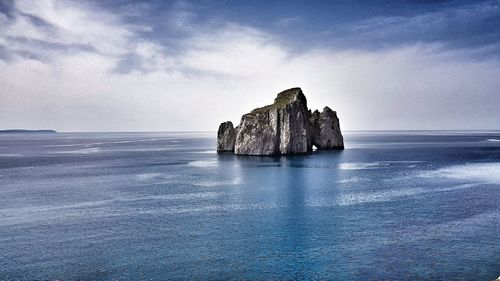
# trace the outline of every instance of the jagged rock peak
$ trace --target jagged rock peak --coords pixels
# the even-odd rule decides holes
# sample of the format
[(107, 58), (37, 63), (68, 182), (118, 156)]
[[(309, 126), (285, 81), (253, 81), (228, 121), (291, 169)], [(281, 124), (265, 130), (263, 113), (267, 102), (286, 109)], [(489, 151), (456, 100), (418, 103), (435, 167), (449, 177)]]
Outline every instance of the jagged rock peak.
[(331, 109), (327, 106), (326, 106), (323, 108), (323, 112), (330, 114), (331, 113), (336, 114), (336, 112)]

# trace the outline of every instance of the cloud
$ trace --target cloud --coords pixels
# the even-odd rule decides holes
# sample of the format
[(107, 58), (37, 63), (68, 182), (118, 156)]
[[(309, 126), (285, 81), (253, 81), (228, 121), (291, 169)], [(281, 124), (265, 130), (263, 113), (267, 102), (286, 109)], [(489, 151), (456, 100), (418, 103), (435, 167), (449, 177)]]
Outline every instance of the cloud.
[[(133, 32), (125, 26), (122, 26), (118, 18), (112, 14), (106, 13), (102, 13), (96, 10), (88, 11), (85, 7), (75, 3), (68, 5), (61, 1), (53, 1), (44, 0), (35, 2), (29, 1), (15, 1), (17, 13), (15, 19), (4, 23), (6, 27), (3, 36), (8, 42), (14, 39), (34, 40), (48, 44), (55, 44), (63, 46), (70, 46), (75, 45), (86, 46), (103, 54), (112, 55), (120, 55), (127, 52), (129, 39), (133, 36)], [(49, 52), (52, 48), (44, 48), (41, 52)]]
[(329, 105), (339, 112), (343, 129), (363, 129), (496, 128), (500, 115), (494, 105), (500, 104), (499, 87), (500, 63), (493, 59), (476, 59), (472, 52), (452, 50), (437, 44), (405, 45), (373, 51), (312, 47), (301, 52), (290, 50), (284, 42), (265, 30), (232, 22), (210, 22), (202, 26), (194, 21), (195, 15), (185, 6), (175, 7), (182, 16), (168, 19), (167, 33), (151, 37), (151, 31), (159, 28), (141, 24), (131, 24), (125, 17), (90, 5), (66, 1), (45, 0), (33, 6), (17, 1), (11, 17), (1, 16), (0, 55), (0, 128), (51, 128), (64, 131), (145, 131), (168, 130), (216, 130), (220, 121), (231, 120), (236, 123), (241, 115), (255, 107), (271, 102), (278, 91), (301, 85), (314, 109)]
[(289, 17), (283, 17), (277, 20), (276, 20), (274, 24), (279, 27), (289, 27), (297, 24), (301, 22), (302, 20), (302, 18), (297, 16), (293, 16)]
[(395, 44), (406, 44), (410, 42), (421, 42), (447, 44), (454, 48), (475, 47), (489, 45), (496, 46), (500, 41), (500, 32), (497, 27), (500, 23), (500, 0), (490, 0), (488, 1), (476, 1), (465, 5), (451, 6), (439, 9), (434, 9), (410, 15), (380, 16), (369, 18), (356, 23), (352, 23), (327, 31), (328, 33), (350, 37), (351, 41), (360, 46), (360, 42), (370, 42), (369, 46), (377, 45), (384, 46)]
[(232, 24), (228, 24), (220, 29), (209, 33), (195, 35), (188, 40), (185, 45), (185, 51), (179, 58), (181, 64), (193, 70), (217, 74), (222, 74), (232, 76), (252, 76), (261, 72), (265, 72), (283, 63), (286, 59), (287, 54), (285, 49), (276, 44), (271, 36), (255, 29)]

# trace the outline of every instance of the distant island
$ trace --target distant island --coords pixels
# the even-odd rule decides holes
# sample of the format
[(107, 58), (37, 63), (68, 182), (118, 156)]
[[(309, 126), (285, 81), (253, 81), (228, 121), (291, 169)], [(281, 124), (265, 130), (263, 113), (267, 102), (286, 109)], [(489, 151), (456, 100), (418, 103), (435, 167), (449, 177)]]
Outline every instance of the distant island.
[(312, 152), (314, 146), (319, 150), (325, 150), (344, 149), (343, 137), (341, 133), (339, 122), (336, 112), (326, 106), (321, 113), (317, 110), (311, 112), (307, 106), (307, 100), (300, 88), (291, 88), (278, 94), (273, 104), (255, 109), (241, 117), (240, 123), (235, 129), (231, 121), (224, 122), (219, 126), (217, 140), (217, 149), (218, 153), (231, 152), (238, 155), (284, 155), (307, 154)]
[(6, 130), (0, 130), (0, 134), (14, 134), (31, 133), (58, 133), (54, 130), (34, 130), (16, 129), (8, 129)]

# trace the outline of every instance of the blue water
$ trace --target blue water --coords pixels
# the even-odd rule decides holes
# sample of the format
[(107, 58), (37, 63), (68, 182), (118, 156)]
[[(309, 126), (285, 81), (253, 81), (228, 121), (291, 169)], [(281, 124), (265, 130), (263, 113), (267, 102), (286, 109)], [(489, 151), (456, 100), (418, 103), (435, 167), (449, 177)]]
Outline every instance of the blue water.
[(175, 279), (198, 280), (216, 279), (393, 280), (492, 280), (500, 276), (500, 132), (434, 132), (358, 132), (345, 134), (347, 150), (317, 153), (307, 156), (271, 158), (218, 155), (214, 151), (216, 142), (213, 133), (77, 133), (0, 135), (0, 280), (156, 280)]

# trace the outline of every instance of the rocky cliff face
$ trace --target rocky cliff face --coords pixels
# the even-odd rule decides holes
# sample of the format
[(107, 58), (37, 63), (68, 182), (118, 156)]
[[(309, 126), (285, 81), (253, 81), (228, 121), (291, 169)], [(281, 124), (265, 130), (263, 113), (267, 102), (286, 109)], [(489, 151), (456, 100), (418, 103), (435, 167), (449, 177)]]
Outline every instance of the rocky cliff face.
[(300, 88), (292, 88), (279, 93), (273, 104), (255, 109), (249, 113), (242, 116), (239, 126), (234, 128), (230, 121), (223, 123), (219, 126), (217, 151), (232, 151), (239, 155), (279, 155), (302, 154), (311, 153), (313, 143), (319, 149), (343, 149), (343, 141), (336, 113), (327, 107), (320, 114), (317, 110), (313, 115), (308, 108), (305, 96)]
[(311, 140), (309, 132), (309, 116), (307, 106), (307, 101), (300, 88), (293, 88), (279, 93), (273, 104), (260, 108), (258, 108), (249, 113), (242, 116), (237, 135), (234, 152), (241, 155), (271, 155), (294, 154), (303, 154), (311, 151)]

